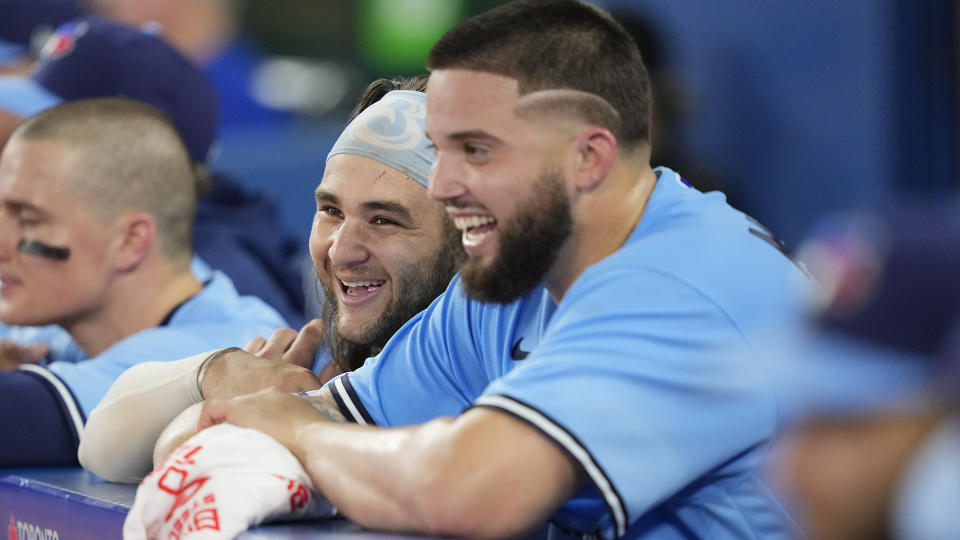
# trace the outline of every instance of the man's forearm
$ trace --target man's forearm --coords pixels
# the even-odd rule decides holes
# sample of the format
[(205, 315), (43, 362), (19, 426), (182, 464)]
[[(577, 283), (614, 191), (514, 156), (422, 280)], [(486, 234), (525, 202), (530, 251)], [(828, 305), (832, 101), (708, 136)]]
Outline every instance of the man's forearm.
[(427, 495), (429, 476), (422, 468), (424, 456), (415, 451), (419, 432), (426, 426), (387, 429), (347, 424), (333, 425), (327, 421), (303, 426), (299, 431), (298, 444), (292, 445), (291, 450), (299, 459), (319, 490), (346, 516), (365, 527), (395, 531), (432, 532), (429, 516), (424, 514), (423, 495)]
[(330, 421), (343, 416), (336, 411), (332, 395), (325, 389), (307, 398), (272, 390), (225, 400), (209, 400), (204, 406), (198, 425), (201, 429), (224, 422), (260, 430), (288, 448), (298, 458), (318, 489), (345, 515), (365, 527), (436, 535), (503, 538), (517, 535), (542, 522), (583, 483), (576, 463), (536, 428), (505, 413), (478, 407), (456, 418), (439, 418), (421, 425), (399, 428), (383, 428)]
[(458, 418), (440, 418), (418, 426), (388, 429), (354, 425), (335, 425), (321, 421), (301, 425), (290, 449), (300, 460), (316, 485), (343, 514), (365, 527), (443, 536), (504, 538), (522, 534), (545, 520), (561, 502), (571, 496), (582, 481), (578, 470), (564, 453), (529, 426), (501, 413), (477, 410)]
[(328, 389), (325, 388), (317, 392), (304, 396), (304, 399), (309, 403), (328, 420), (332, 422), (345, 423), (348, 421), (337, 406), (332, 394)]
[(151, 470), (153, 449), (161, 432), (182, 411), (200, 400), (196, 382), (197, 368), (210, 353), (201, 354), (171, 362), (150, 362), (137, 365), (124, 372), (113, 384), (107, 394), (88, 419), (78, 453), (80, 464), (105, 479), (117, 482), (137, 482)]

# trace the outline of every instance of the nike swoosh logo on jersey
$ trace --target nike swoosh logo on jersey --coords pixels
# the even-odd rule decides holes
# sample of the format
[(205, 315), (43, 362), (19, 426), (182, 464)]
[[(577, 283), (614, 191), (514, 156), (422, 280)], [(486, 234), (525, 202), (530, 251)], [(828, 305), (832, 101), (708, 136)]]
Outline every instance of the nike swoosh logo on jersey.
[(524, 338), (522, 336), (513, 346), (511, 350), (511, 358), (516, 361), (523, 360), (527, 358), (531, 352), (520, 349), (520, 345)]

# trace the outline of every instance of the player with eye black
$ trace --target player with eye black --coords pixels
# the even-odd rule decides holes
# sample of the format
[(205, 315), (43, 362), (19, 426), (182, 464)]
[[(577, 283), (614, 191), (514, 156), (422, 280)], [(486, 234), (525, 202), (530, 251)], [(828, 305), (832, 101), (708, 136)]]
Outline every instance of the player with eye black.
[(150, 359), (168, 359), (248, 340), (285, 325), (280, 315), (257, 298), (239, 296), (226, 276), (214, 272), (200, 282), (191, 270), (193, 221), (197, 203), (197, 177), (185, 144), (169, 118), (151, 106), (131, 100), (103, 98), (62, 103), (27, 119), (17, 127), (0, 155), (0, 321), (9, 325), (60, 325), (89, 358), (78, 362), (55, 361), (45, 366), (25, 364), (12, 371), (0, 371), (0, 430), (5, 444), (0, 445), (0, 466), (74, 464), (85, 417), (95, 407), (115, 378), (131, 365)]

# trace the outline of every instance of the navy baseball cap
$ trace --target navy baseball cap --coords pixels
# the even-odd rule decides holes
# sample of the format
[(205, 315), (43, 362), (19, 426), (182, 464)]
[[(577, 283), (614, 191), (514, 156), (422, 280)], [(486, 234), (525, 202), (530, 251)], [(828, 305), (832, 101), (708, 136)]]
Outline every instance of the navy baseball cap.
[(924, 406), (933, 389), (960, 396), (960, 380), (956, 379), (960, 353), (960, 209), (954, 204), (934, 203), (836, 216), (822, 221), (802, 245), (798, 254), (821, 284), (823, 295), (822, 309), (810, 324), (795, 351), (784, 386), (801, 414), (868, 414), (879, 411)]
[(0, 65), (20, 58), (30, 52), (30, 46), (38, 32), (52, 33), (54, 29), (64, 23), (80, 16), (81, 12), (74, 0), (0, 0)]
[(216, 135), (218, 108), (215, 90), (201, 71), (153, 31), (134, 29), (94, 17), (83, 17), (60, 26), (44, 45), (30, 78), (12, 76), (0, 77), (0, 108), (23, 117), (30, 116), (63, 101), (109, 96), (130, 98), (147, 103), (165, 112), (178, 128), (192, 157), (197, 161), (205, 162)]

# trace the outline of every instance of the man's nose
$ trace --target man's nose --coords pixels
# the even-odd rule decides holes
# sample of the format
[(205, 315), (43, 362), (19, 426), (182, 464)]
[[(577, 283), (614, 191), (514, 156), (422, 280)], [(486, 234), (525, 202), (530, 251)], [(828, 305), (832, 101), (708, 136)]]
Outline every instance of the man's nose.
[(462, 182), (462, 167), (457, 166), (453, 158), (447, 158), (438, 151), (436, 160), (431, 167), (429, 177), (428, 196), (435, 200), (442, 201), (461, 197), (466, 193), (466, 189)]
[(328, 256), (333, 264), (340, 267), (349, 267), (364, 263), (369, 257), (369, 251), (367, 247), (365, 229), (362, 224), (352, 220), (348, 220), (343, 222), (333, 234), (332, 242), (328, 252)]

